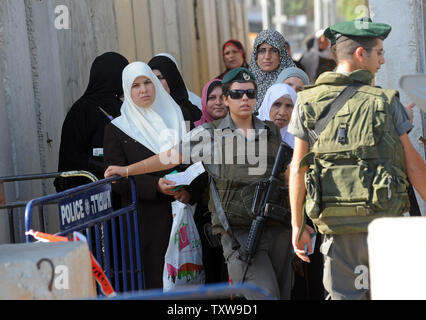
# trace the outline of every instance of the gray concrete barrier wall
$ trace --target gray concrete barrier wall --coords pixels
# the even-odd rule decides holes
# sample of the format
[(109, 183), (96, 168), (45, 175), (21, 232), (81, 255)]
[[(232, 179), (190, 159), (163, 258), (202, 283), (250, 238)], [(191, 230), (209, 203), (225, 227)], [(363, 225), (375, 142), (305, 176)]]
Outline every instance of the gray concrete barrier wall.
[[(42, 1), (20, 0), (5, 0), (0, 2), (0, 78), (2, 82), (0, 86), (0, 127), (0, 176), (8, 176), (57, 171), (57, 165), (62, 124), (66, 114), (71, 106), (82, 94), (87, 86), (91, 64), (97, 55), (107, 51), (118, 51), (118, 43), (115, 22), (113, 0), (92, 1), (52, 0)], [(11, 183), (5, 184), (7, 202), (30, 199), (55, 192), (52, 178), (41, 181)], [(2, 209), (0, 219), (0, 243), (9, 243), (8, 224), (5, 211)], [(15, 210), (16, 232), (17, 240), (23, 243), (23, 210)], [(56, 219), (48, 219), (53, 215), (46, 213), (48, 230), (57, 230)], [(69, 12), (57, 10), (65, 6)], [(66, 23), (67, 12), (69, 17), (68, 29)], [(55, 211), (56, 207), (47, 210)]]
[[(425, 31), (426, 0), (413, 0), (409, 1), (389, 0), (370, 0), (370, 15), (374, 21), (386, 23), (392, 26), (392, 30), (388, 37), (384, 42), (384, 46), (386, 63), (381, 68), (377, 75), (376, 80), (377, 84), (385, 88), (391, 88), (399, 91), (401, 96), (401, 101), (405, 105), (411, 102), (409, 98), (406, 94), (399, 86), (400, 76), (426, 72)], [(419, 107), (414, 107), (414, 114), (413, 129), (409, 135), (410, 139), (414, 147), (425, 160), (425, 145), (418, 140), (420, 136), (426, 137), (425, 130), (426, 123)], [(417, 193), (416, 196), (423, 216), (426, 216), (426, 204)]]
[[(162, 52), (169, 52), (176, 56), (180, 69), (188, 87), (199, 95), (204, 84), (223, 71), (221, 48), (223, 42), (231, 38), (239, 39), (248, 47), (248, 24), (243, 0), (134, 0), (0, 0), (0, 129), (0, 176), (9, 176), (53, 172), (57, 171), (57, 166), (62, 123), (70, 107), (83, 93), (87, 86), (91, 64), (96, 56), (108, 51), (119, 51), (131, 62), (138, 60), (147, 62), (153, 55)], [(48, 180), (5, 184), (7, 202), (28, 200), (55, 192), (52, 178)], [(0, 244), (9, 242), (7, 211), (0, 210)], [(18, 242), (24, 242), (23, 209), (16, 210), (16, 237)], [(57, 232), (56, 208), (50, 207), (46, 213), (47, 232)]]

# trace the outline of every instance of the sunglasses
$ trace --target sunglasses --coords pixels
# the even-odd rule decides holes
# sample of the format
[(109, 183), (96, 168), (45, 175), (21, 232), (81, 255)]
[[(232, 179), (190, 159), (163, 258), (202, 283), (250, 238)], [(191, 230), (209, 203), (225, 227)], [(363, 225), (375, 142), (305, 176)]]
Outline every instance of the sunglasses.
[(229, 91), (229, 95), (231, 99), (240, 99), (246, 94), (249, 99), (254, 99), (256, 98), (257, 90), (253, 89), (250, 89), (246, 90), (231, 90)]

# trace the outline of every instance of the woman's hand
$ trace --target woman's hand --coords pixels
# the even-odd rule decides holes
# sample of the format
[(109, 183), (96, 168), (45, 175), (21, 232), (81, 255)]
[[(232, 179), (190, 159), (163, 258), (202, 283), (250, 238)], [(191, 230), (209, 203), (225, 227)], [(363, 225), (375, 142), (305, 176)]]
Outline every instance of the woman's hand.
[(160, 178), (158, 182), (158, 185), (157, 190), (162, 193), (166, 195), (169, 195), (174, 197), (176, 193), (173, 189), (176, 188), (175, 182), (162, 178)]
[(182, 188), (175, 192), (174, 199), (186, 204), (188, 204), (191, 198), (191, 196), (189, 192), (186, 189)]
[(127, 177), (127, 167), (117, 166), (109, 166), (105, 172), (104, 175), (105, 178), (108, 178), (115, 175), (119, 175), (123, 177)]

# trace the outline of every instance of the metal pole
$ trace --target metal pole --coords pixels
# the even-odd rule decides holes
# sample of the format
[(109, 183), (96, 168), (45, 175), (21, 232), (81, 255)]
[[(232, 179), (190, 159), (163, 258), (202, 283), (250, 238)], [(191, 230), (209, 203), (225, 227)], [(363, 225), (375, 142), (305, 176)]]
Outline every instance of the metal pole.
[(262, 14), (262, 18), (263, 30), (269, 29), (270, 27), (269, 15), (268, 4), (268, 0), (261, 0)]
[(13, 244), (16, 243), (14, 227), (14, 221), (13, 208), (10, 208), (8, 211), (9, 229), (10, 244), (11, 243)]
[(275, 27), (276, 31), (280, 32), (282, 35), (284, 30), (283, 25), (285, 23), (286, 19), (285, 15), (283, 15), (282, 4), (282, 0), (275, 0), (275, 15), (274, 19)]
[(314, 21), (315, 19), (314, 28), (315, 29), (314, 32), (315, 32), (321, 29), (323, 25), (323, 8), (322, 10), (323, 5), (322, 0), (315, 0), (314, 5)]

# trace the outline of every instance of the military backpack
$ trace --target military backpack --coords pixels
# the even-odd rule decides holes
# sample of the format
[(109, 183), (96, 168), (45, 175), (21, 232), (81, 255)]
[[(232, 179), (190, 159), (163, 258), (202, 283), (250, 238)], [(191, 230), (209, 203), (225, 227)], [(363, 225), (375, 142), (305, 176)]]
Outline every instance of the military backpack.
[[(409, 210), (409, 201), (407, 193), (408, 182), (406, 171), (403, 146), (395, 129), (392, 108), (398, 93), (393, 90), (386, 90), (366, 85), (359, 88), (357, 92), (344, 104), (319, 135), (313, 145), (310, 153), (305, 156), (300, 165), (309, 165), (305, 176), (306, 196), (305, 211), (323, 234), (340, 234), (366, 232), (369, 223), (376, 218), (398, 216)], [(332, 103), (346, 87), (346, 85), (337, 85), (321, 84), (300, 93), (299, 97), (304, 119), (304, 125), (310, 132), (322, 116), (327, 113)]]

